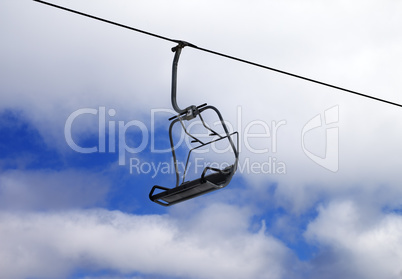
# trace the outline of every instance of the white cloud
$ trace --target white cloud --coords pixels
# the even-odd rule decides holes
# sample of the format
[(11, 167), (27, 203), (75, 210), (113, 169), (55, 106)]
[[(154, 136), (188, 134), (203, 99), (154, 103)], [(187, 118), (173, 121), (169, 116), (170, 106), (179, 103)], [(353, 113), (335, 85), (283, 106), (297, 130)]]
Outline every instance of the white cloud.
[(321, 247), (321, 252), (312, 263), (314, 266), (313, 278), (342, 278), (346, 277), (351, 278), (399, 278), (402, 274), (402, 216), (394, 214), (383, 214), (377, 211), (371, 210), (352, 201), (335, 201), (327, 205), (320, 208), (318, 217), (309, 225), (305, 235), (312, 242)]
[[(393, 1), (375, 1), (327, 3), (287, 1), (225, 2), (148, 1), (132, 2), (121, 1), (61, 1), (59, 4), (174, 38), (181, 38), (202, 46), (233, 55), (396, 101), (400, 98), (397, 93), (402, 84), (394, 73), (400, 72), (400, 64), (394, 57), (400, 57), (402, 39), (398, 35), (401, 18), (397, 15), (401, 5)], [(288, 175), (244, 175), (251, 184), (265, 184), (267, 179), (279, 181), (283, 187), (284, 198), (298, 204), (303, 208), (311, 206), (315, 201), (299, 200), (291, 191), (292, 185), (321, 185), (333, 181), (334, 185), (359, 182), (361, 178), (395, 184), (399, 181), (397, 166), (401, 163), (399, 153), (402, 136), (399, 127), (400, 110), (344, 93), (232, 61), (191, 49), (186, 47), (180, 61), (178, 98), (181, 105), (207, 102), (217, 106), (228, 120), (243, 133), (247, 124), (260, 119), (270, 126), (272, 121), (286, 120), (286, 124), (279, 130), (277, 152), (258, 156), (243, 149), (242, 159), (249, 157), (254, 161), (265, 162), (269, 155), (286, 164)], [(19, 107), (38, 129), (48, 144), (63, 149), (67, 148), (63, 131), (67, 116), (78, 108), (103, 106), (116, 109), (117, 115), (106, 120), (139, 120), (150, 121), (150, 108), (169, 107), (172, 54), (169, 43), (32, 2), (7, 1), (2, 17), (10, 23), (1, 27), (6, 43), (1, 45), (4, 62), (1, 86), (2, 96), (1, 107)], [(335, 176), (313, 162), (304, 154), (301, 145), (301, 130), (312, 117), (335, 105), (340, 105), (340, 171)], [(97, 116), (89, 116), (75, 123), (77, 135), (89, 133), (97, 134)], [(325, 131), (323, 127), (309, 142), (310, 146), (322, 146), (325, 142)], [(256, 148), (271, 148), (271, 139), (254, 140)], [(242, 108), (241, 128), (236, 118), (239, 104)]]
[(90, 207), (103, 205), (109, 190), (110, 182), (101, 174), (72, 170), (55, 171), (47, 170), (28, 171), (16, 170), (11, 170), (0, 172), (0, 210), (58, 210), (72, 208)]
[(25, 278), (29, 276), (44, 278), (64, 277), (78, 267), (91, 270), (104, 269), (111, 269), (123, 274), (138, 272), (145, 274), (160, 274), (166, 276), (192, 278), (284, 278), (293, 274), (286, 266), (297, 266), (291, 252), (277, 240), (266, 234), (264, 225), (259, 232), (252, 233), (248, 229), (250, 216), (238, 207), (219, 204), (215, 204), (194, 216), (194, 221), (166, 216), (149, 215), (139, 216), (126, 214), (116, 211), (96, 210), (43, 213), (16, 214), (1, 212), (0, 217), (0, 238), (1, 278)]
[[(373, 210), (399, 203), (402, 128), (400, 109), (322, 87), (186, 48), (180, 61), (179, 76), (179, 104), (198, 104), (207, 102), (218, 107), (225, 118), (237, 124), (237, 107), (242, 106), (241, 133), (252, 120), (262, 120), (266, 122), (286, 120), (287, 124), (279, 130), (277, 152), (258, 156), (243, 149), (242, 159), (249, 157), (254, 161), (264, 162), (268, 155), (286, 163), (287, 175), (257, 175), (246, 172), (244, 186), (262, 192), (272, 183), (277, 182), (276, 192), (271, 196), (272, 208), (281, 207), (298, 214), (311, 210), (319, 200), (327, 200), (331, 205), (321, 209), (319, 217), (310, 227), (306, 235), (328, 245), (330, 251), (312, 263), (318, 272), (331, 271), (334, 277), (338, 274), (330, 264), (329, 256), (342, 273), (368, 278), (372, 274), (385, 278), (399, 273), (391, 254), (400, 260), (400, 254), (386, 244), (385, 238), (399, 244), (399, 217), (391, 215), (375, 218), (376, 223), (362, 224), (360, 218)], [(58, 1), (63, 5), (160, 34), (190, 41), (198, 45), (401, 103), (400, 89), (402, 84), (398, 75), (401, 71), (401, 3), (391, 0), (321, 2), (313, 1), (187, 1), (95, 1)], [(21, 110), (39, 131), (48, 145), (63, 149), (67, 148), (63, 132), (65, 121), (72, 112), (79, 108), (104, 106), (116, 109), (116, 116), (107, 120), (149, 120), (151, 108), (170, 107), (171, 44), (41, 5), (32, 1), (4, 0), (0, 10), (2, 43), (0, 47), (0, 109), (13, 108)], [(9, 278), (35, 274), (53, 277), (64, 274), (81, 264), (96, 268), (102, 266), (127, 271), (160, 272), (156, 267), (161, 266), (171, 275), (207, 278), (223, 276), (240, 277), (281, 277), (288, 266), (286, 249), (274, 239), (264, 234), (253, 234), (247, 231), (249, 213), (232, 206), (209, 207), (194, 217), (194, 221), (181, 222), (171, 217), (146, 216), (142, 217), (104, 211), (81, 211), (45, 214), (3, 214), (2, 239), (14, 239), (19, 245), (1, 242), (4, 257)], [(91, 175), (71, 187), (71, 172), (33, 174), (15, 171), (2, 174), (0, 208), (39, 209), (44, 203), (49, 209), (91, 205), (105, 195), (90, 183)], [(335, 105), (340, 106), (340, 171), (331, 173), (307, 159), (301, 147), (301, 130), (312, 117)], [(77, 133), (97, 133), (97, 120), (96, 116), (87, 121), (83, 120), (75, 126)], [(325, 142), (324, 126), (308, 142), (313, 151), (320, 150)], [(377, 269), (371, 264), (365, 273), (363, 266), (373, 262), (379, 254), (388, 259), (388, 263), (381, 261)], [(96, 197), (73, 200), (88, 187)], [(271, 141), (256, 141), (256, 147), (270, 147)], [(357, 204), (330, 202), (337, 199), (355, 200)], [(274, 262), (269, 267), (262, 259)], [(113, 221), (102, 222), (105, 215)], [(147, 242), (148, 234), (156, 243)], [(329, 274), (318, 273), (323, 278)]]

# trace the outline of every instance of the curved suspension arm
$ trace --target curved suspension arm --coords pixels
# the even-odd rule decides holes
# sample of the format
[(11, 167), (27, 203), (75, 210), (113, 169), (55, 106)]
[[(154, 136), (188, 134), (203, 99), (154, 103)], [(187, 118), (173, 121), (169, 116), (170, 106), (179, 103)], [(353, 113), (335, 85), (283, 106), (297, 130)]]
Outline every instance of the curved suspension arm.
[(172, 69), (172, 79), (171, 96), (171, 100), (173, 109), (179, 114), (183, 114), (183, 113), (187, 112), (188, 108), (182, 109), (178, 106), (176, 97), (177, 93), (177, 74), (178, 64), (180, 56), (182, 49), (186, 46), (192, 46), (192, 44), (182, 41), (178, 41), (179, 44), (176, 47), (172, 48), (172, 51), (175, 52)]

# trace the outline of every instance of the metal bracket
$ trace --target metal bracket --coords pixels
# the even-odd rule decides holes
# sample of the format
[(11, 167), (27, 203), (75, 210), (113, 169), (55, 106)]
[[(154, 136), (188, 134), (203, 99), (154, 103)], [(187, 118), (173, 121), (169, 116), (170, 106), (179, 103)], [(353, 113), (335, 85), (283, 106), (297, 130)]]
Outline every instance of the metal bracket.
[(191, 46), (196, 47), (192, 44), (184, 41), (176, 41), (179, 42), (177, 46), (172, 48), (172, 51), (175, 52), (172, 69), (172, 77), (171, 98), (172, 106), (175, 111), (179, 114), (186, 114), (186, 117), (188, 117), (188, 121), (196, 116), (195, 112), (196, 108), (195, 106), (190, 106), (184, 109), (182, 109), (178, 106), (176, 97), (177, 93), (177, 74), (178, 64), (181, 52), (182, 49), (186, 46)]

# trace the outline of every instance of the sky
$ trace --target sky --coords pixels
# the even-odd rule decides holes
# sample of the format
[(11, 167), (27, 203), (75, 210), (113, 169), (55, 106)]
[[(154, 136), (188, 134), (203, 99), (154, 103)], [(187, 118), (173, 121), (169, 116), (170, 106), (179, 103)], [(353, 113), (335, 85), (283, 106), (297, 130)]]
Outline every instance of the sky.
[[(169, 145), (168, 118), (174, 115), (170, 101), (171, 71), (175, 44), (27, 0), (1, 0), (0, 8), (0, 278), (15, 279), (62, 279), (233, 278), (295, 279), (304, 278), (402, 278), (402, 189), (401, 185), (402, 147), (402, 108), (361, 97), (186, 47), (180, 57), (177, 100), (180, 107), (207, 103), (219, 108), (230, 131), (238, 131), (240, 156), (238, 169), (230, 184), (223, 189), (170, 207), (163, 207), (150, 201), (148, 195), (154, 185), (172, 188), (176, 182)], [(171, 38), (190, 42), (195, 45), (402, 104), (402, 32), (402, 3), (393, 0), (345, 1), (288, 0), (280, 1), (203, 1), (53, 0), (56, 4)], [(206, 164), (229, 164), (234, 156), (222, 144), (192, 155), (190, 178), (198, 178)], [(174, 131), (181, 163), (190, 144), (180, 129)], [(211, 127), (221, 130), (213, 113), (206, 116)], [(194, 133), (202, 132), (196, 122), (191, 128)]]

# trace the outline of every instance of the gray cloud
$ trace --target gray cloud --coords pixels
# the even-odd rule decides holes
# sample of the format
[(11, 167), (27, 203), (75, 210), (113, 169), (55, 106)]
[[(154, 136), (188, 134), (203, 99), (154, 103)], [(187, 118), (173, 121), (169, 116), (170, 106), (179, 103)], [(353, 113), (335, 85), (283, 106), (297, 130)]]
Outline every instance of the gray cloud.
[[(195, 104), (207, 102), (217, 106), (230, 123), (237, 123), (237, 106), (242, 108), (242, 134), (246, 125), (257, 119), (267, 122), (284, 120), (288, 122), (278, 134), (278, 152), (259, 155), (243, 150), (241, 157), (264, 163), (267, 156), (274, 156), (287, 165), (287, 175), (244, 174), (245, 188), (261, 189), (276, 181), (277, 186), (272, 203), (296, 215), (313, 209), (318, 201), (354, 200), (349, 203), (334, 203), (320, 210), (320, 216), (310, 225), (306, 236), (329, 248), (329, 252), (312, 263), (321, 276), (335, 274), (366, 278), (373, 274), (385, 279), (399, 273), (398, 267), (390, 256), (394, 253), (400, 258), (394, 247), (400, 248), (398, 216), (383, 216), (370, 226), (360, 224), (359, 207), (362, 215), (385, 206), (397, 206), (400, 193), (401, 113), (399, 109), (296, 80), (185, 48), (180, 64), (179, 77), (179, 104)], [(191, 2), (187, 1), (69, 1), (66, 5), (113, 20), (175, 38), (185, 39), (199, 45), (402, 103), (399, 92), (402, 84), (398, 75), (401, 71), (401, 3), (394, 1), (365, 1), (334, 3), (311, 1), (248, 1)], [(141, 119), (149, 122), (151, 108), (169, 107), (170, 90), (171, 44), (45, 7), (31, 1), (5, 0), (0, 10), (2, 43), (0, 47), (0, 108), (16, 108), (23, 111), (39, 131), (48, 144), (62, 150), (67, 148), (63, 133), (64, 125), (68, 115), (79, 108), (104, 106), (117, 109), (115, 120)], [(30, 271), (40, 276), (65, 274), (83, 261), (91, 266), (107, 266), (125, 271), (136, 269), (158, 272), (152, 264), (154, 257), (163, 267), (163, 259), (174, 258), (174, 254), (159, 253), (158, 245), (142, 259), (136, 248), (126, 252), (126, 243), (139, 248), (148, 233), (161, 245), (179, 253), (182, 260), (206, 260), (201, 267), (183, 266), (172, 260), (169, 271), (172, 276), (192, 276), (196, 270), (202, 278), (211, 278), (208, 269), (215, 270), (217, 274), (235, 277), (229, 267), (238, 267), (247, 260), (253, 264), (234, 275), (257, 278), (261, 274), (278, 278), (290, 266), (286, 250), (280, 242), (266, 235), (246, 233), (247, 219), (229, 220), (226, 225), (219, 222), (233, 210), (241, 216), (249, 214), (224, 206), (222, 216), (206, 211), (197, 215), (204, 237), (187, 226), (188, 238), (174, 239), (181, 227), (165, 216), (132, 216), (121, 213), (79, 211), (72, 213), (28, 216), (29, 233), (20, 233), (27, 221), (23, 216), (3, 213), (3, 239), (22, 239), (20, 247), (2, 242), (4, 263), (13, 262), (7, 266), (8, 278), (23, 276)], [(310, 119), (334, 105), (339, 105), (340, 169), (334, 174), (317, 165), (305, 156), (301, 147), (301, 130)], [(20, 208), (39, 209), (46, 196), (60, 201), (53, 208), (64, 208), (65, 198), (51, 189), (60, 180), (70, 181), (66, 172), (33, 174), (16, 172), (5, 174), (1, 186), (7, 197), (2, 204), (12, 206), (14, 199)], [(325, 141), (325, 131), (323, 126), (308, 142), (314, 152), (320, 151)], [(76, 126), (78, 133), (97, 133), (96, 119)], [(75, 188), (60, 188), (67, 198), (82, 192), (86, 179)], [(98, 215), (110, 215), (118, 224), (105, 225)], [(76, 206), (94, 205), (95, 199), (76, 200)], [(66, 228), (65, 234), (51, 234), (55, 225)], [(30, 192), (31, 179), (44, 197)], [(229, 242), (225, 243), (223, 233), (232, 230), (240, 231), (238, 237), (227, 232)], [(373, 251), (391, 260), (374, 265), (378, 260)], [(270, 142), (256, 141), (256, 147), (265, 148)], [(138, 228), (124, 227), (131, 222), (141, 224)], [(231, 259), (227, 264), (218, 265), (225, 256)], [(18, 270), (13, 268), (14, 259), (19, 259)], [(248, 246), (250, 253), (241, 253)], [(54, 262), (50, 267), (43, 263)]]
[[(62, 278), (77, 267), (94, 270), (107, 268), (123, 274), (138, 272), (145, 274), (160, 274), (165, 276), (195, 278), (284, 278), (293, 272), (284, 266), (296, 266), (291, 253), (283, 244), (267, 234), (264, 225), (259, 232), (253, 233), (248, 230), (250, 216), (237, 207), (216, 203), (193, 217), (198, 220), (195, 228), (190, 220), (173, 218), (168, 216), (146, 215), (142, 216), (130, 215), (115, 211), (111, 212), (105, 210), (73, 211), (54, 213), (42, 213), (20, 214), (0, 213), (1, 223), (7, 225), (0, 227), (1, 246), (0, 253), (2, 278), (23, 278), (30, 276), (45, 278)], [(211, 215), (212, 211), (220, 214)]]
[(400, 278), (402, 269), (402, 254), (400, 248), (402, 244), (402, 236), (401, 232), (402, 220), (401, 216), (394, 214), (383, 214), (369, 210), (351, 201), (344, 200), (332, 202), (328, 205), (320, 208), (318, 218), (309, 225), (305, 235), (311, 242), (316, 243), (323, 247), (322, 252), (313, 263), (315, 269), (313, 278), (337, 278), (341, 277), (366, 278)]
[(73, 208), (77, 208), (98, 206), (105, 204), (105, 200), (109, 190), (110, 183), (102, 174), (90, 173), (81, 171), (69, 170), (57, 171), (43, 170), (33, 171), (11, 170), (0, 173), (0, 210), (58, 210)]

